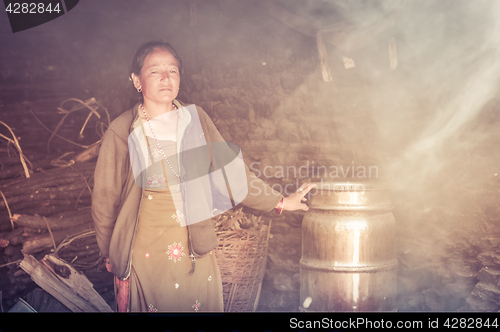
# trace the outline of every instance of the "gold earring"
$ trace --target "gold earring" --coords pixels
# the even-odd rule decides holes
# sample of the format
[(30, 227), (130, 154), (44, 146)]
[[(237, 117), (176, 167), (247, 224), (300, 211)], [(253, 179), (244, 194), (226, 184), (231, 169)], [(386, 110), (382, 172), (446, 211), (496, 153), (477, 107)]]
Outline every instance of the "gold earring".
[(140, 86), (138, 89), (137, 87), (137, 92), (140, 92), (138, 93), (142, 92), (142, 88)]

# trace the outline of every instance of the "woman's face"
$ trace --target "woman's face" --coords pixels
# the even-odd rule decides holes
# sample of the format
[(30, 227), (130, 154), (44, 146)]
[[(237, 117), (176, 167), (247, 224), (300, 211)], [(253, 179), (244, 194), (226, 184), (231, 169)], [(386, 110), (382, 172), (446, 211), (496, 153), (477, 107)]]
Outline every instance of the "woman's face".
[(167, 50), (163, 48), (157, 48), (150, 53), (145, 59), (139, 77), (132, 73), (132, 78), (136, 89), (141, 88), (145, 104), (150, 101), (158, 104), (171, 104), (178, 94), (180, 82), (180, 75), (177, 61), (173, 55)]

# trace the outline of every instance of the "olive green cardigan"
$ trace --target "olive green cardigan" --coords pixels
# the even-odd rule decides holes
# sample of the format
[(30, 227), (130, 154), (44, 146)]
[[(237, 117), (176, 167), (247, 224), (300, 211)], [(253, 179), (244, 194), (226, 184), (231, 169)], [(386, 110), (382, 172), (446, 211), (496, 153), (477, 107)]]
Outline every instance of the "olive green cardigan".
[[(130, 135), (140, 122), (137, 103), (132, 109), (123, 113), (111, 123), (102, 139), (94, 176), (94, 187), (92, 197), (92, 212), (98, 245), (103, 256), (109, 258), (113, 268), (112, 272), (121, 280), (127, 279), (130, 273), (133, 243), (139, 219), (140, 210), (144, 189), (137, 184), (131, 164), (129, 147)], [(174, 102), (178, 107), (179, 119), (177, 130), (178, 151), (182, 151), (184, 142), (183, 138), (188, 137), (192, 132), (191, 128), (199, 121), (204, 135), (210, 156), (212, 156), (211, 143), (216, 142), (225, 142), (209, 117), (200, 107), (192, 105), (189, 108), (175, 100)], [(276, 206), (283, 196), (276, 191), (269, 187), (244, 165), (247, 179), (248, 193), (241, 203), (246, 206), (265, 211), (270, 211)], [(190, 238), (190, 253), (192, 257), (209, 251), (217, 245), (217, 240), (211, 220), (207, 219), (187, 227)], [(180, 160), (180, 168), (187, 166)], [(195, 108), (197, 114), (192, 114)], [(189, 189), (185, 195), (189, 196)]]

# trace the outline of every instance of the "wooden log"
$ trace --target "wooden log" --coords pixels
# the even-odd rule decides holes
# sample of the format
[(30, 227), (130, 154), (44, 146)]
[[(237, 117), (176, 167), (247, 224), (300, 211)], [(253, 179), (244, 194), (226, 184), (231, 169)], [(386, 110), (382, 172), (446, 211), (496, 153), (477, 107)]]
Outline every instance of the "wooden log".
[[(33, 206), (28, 206), (23, 209), (24, 214), (31, 215), (39, 215), (49, 217), (63, 213), (71, 212), (80, 207), (90, 207), (91, 203), (91, 197), (84, 197), (80, 199), (60, 201), (62, 200), (54, 201), (45, 201)], [(0, 232), (8, 231), (12, 230), (9, 217), (5, 211), (4, 215), (0, 214)], [(31, 229), (30, 233), (37, 232), (37, 229)]]
[[(23, 211), (29, 209), (37, 211), (34, 213), (47, 216), (48, 215), (52, 215), (58, 212), (61, 212), (54, 208), (60, 206), (73, 206), (73, 210), (78, 200), (79, 202), (90, 202), (91, 198), (90, 194), (82, 194), (79, 198), (79, 192), (68, 192), (66, 196), (62, 195), (57, 196), (53, 198), (43, 198), (39, 200), (24, 200), (16, 201), (16, 204), (10, 205), (9, 206), (11, 213), (15, 213), (19, 211)], [(49, 207), (49, 214), (43, 212), (41, 211), (47, 210), (43, 207)], [(65, 211), (65, 209), (61, 209), (61, 211)]]
[(71, 217), (61, 217), (57, 218), (51, 217), (46, 217), (46, 218), (39, 216), (16, 214), (14, 214), (12, 219), (18, 226), (22, 226), (37, 229), (43, 230), (47, 230), (47, 222), (51, 230), (54, 231), (65, 229), (93, 221), (90, 209), (84, 209), (77, 214)]
[(3, 238), (8, 234), (11, 232), (6, 232), (2, 231), (1, 233), (0, 231), (0, 248), (2, 247), (6, 247), (8, 244), (8, 242), (6, 243), (2, 246), (2, 242), (3, 244), (2, 238)]
[[(2, 168), (0, 174), (0, 180), (4, 180), (12, 178), (18, 175), (24, 175), (24, 169), (20, 163), (18, 158), (18, 165), (12, 165)], [(41, 160), (33, 161), (28, 158), (32, 164), (33, 168), (33, 172), (35, 172), (44, 169), (49, 169), (54, 167), (50, 165), (50, 160), (46, 158)]]
[(3, 233), (13, 229), (9, 222), (9, 216), (7, 215), (2, 218), (0, 218), (0, 233), (1, 231)]
[(12, 165), (14, 166), (3, 167), (0, 173), (0, 180), (3, 180), (12, 178), (18, 175), (23, 175), (24, 173), (24, 168), (20, 165)]
[[(3, 166), (9, 166), (16, 165), (20, 164), (20, 161), (18, 152), (15, 148), (11, 147), (10, 148), (4, 147), (0, 147), (0, 161)], [(23, 149), (23, 154), (31, 163), (46, 159), (49, 160), (51, 159), (44, 153), (34, 152), (36, 151), (24, 148)]]
[[(10, 262), (14, 262), (22, 260), (23, 257), (22, 250), (19, 250), (19, 248), (15, 248), (11, 256), (10, 255), (8, 259)], [(10, 266), (13, 268), (17, 268), (15, 267), (18, 265), (14, 264)]]
[(46, 255), (40, 262), (30, 255), (25, 255), (24, 259), (20, 264), (21, 268), (27, 272), (37, 284), (61, 302), (73, 312), (111, 312), (113, 311), (95, 290), (89, 280), (82, 274), (77, 272), (71, 265), (67, 264), (53, 255)]
[(91, 197), (85, 197), (77, 201), (77, 200), (72, 201), (70, 200), (63, 201), (59, 200), (55, 201), (49, 201), (42, 203), (37, 206), (32, 207), (25, 209), (26, 213), (31, 214), (37, 214), (47, 216), (52, 216), (58, 213), (70, 211), (75, 209), (75, 207), (85, 207), (90, 206), (91, 202)]
[(72, 177), (80, 174), (87, 173), (92, 173), (95, 168), (95, 162), (80, 162), (68, 167), (59, 167), (53, 168), (42, 173), (37, 173), (28, 179), (24, 178), (14, 179), (6, 181), (0, 185), (0, 189), (9, 188), (14, 188), (20, 186), (32, 186), (39, 183), (45, 183), (47, 179), (51, 180), (59, 178)]
[(84, 253), (87, 251), (99, 248), (96, 240), (95, 236), (92, 236), (93, 242), (87, 244), (82, 246), (74, 246), (73, 242), (68, 245), (63, 249), (61, 249), (62, 252), (71, 253)]
[[(41, 194), (45, 193), (50, 194), (55, 194), (66, 193), (75, 191), (80, 192), (84, 189), (87, 188), (87, 183), (84, 182), (82, 178), (80, 182), (78, 178), (75, 179), (78, 181), (65, 185), (63, 185), (55, 187), (50, 187), (40, 188), (33, 192), (32, 195), (35, 194)], [(92, 184), (88, 183), (90, 188), (91, 186), (92, 188)]]
[(98, 248), (94, 248), (85, 250), (77, 251), (60, 251), (58, 252), (58, 256), (68, 261), (69, 260), (73, 260), (76, 256), (78, 259), (78, 263), (82, 259), (92, 257), (96, 259), (100, 258), (100, 249)]
[(26, 236), (23, 228), (22, 230), (21, 228), (22, 232), (22, 233), (18, 235), (14, 236), (10, 239), (10, 245), (17, 245), (22, 243), (22, 241)]
[(91, 237), (93, 238), (88, 238), (94, 240), (91, 242), (87, 243), (83, 245), (73, 245), (73, 243), (72, 243), (68, 246), (65, 248), (70, 252), (79, 252), (93, 249), (98, 248), (98, 244), (95, 235)]
[(88, 237), (79, 238), (72, 241), (70, 247), (73, 248), (84, 248), (97, 244), (97, 240), (95, 236), (86, 236)]
[(52, 215), (51, 218), (69, 218), (80, 215), (80, 214), (84, 213), (84, 210), (90, 209), (90, 207), (87, 207), (83, 208), (74, 210), (66, 211)]
[(72, 258), (77, 257), (81, 258), (91, 256), (99, 256), (100, 251), (99, 247), (95, 247), (86, 249), (78, 250), (63, 250), (57, 254), (60, 255), (58, 256)]
[[(66, 245), (65, 246), (63, 250), (69, 252), (77, 252), (91, 249), (96, 248), (98, 247), (97, 240), (94, 233), (89, 233), (89, 235), (85, 238), (80, 239), (76, 239), (72, 241)], [(80, 240), (88, 240), (84, 242), (77, 242)]]
[[(70, 185), (74, 184), (77, 181), (81, 181), (74, 178), (63, 178), (48, 180), (44, 183), (38, 184), (31, 186), (25, 186), (13, 188), (8, 188), (7, 192), (1, 189), (6, 197), (7, 198), (7, 202), (11, 207), (11, 201), (13, 205), (18, 202), (15, 198), (22, 195), (25, 196), (30, 195), (44, 188), (59, 186)], [(1, 209), (5, 209), (5, 202), (1, 199)], [(82, 186), (83, 188), (83, 181)]]
[[(88, 197), (91, 195), (90, 192), (83, 187), (82, 187), (77, 190), (68, 190), (63, 192), (58, 189), (52, 188), (54, 190), (47, 190), (42, 192), (38, 190), (35, 193), (12, 197), (8, 199), (8, 205), (11, 211), (19, 210), (24, 208), (38, 205), (40, 201), (51, 201), (76, 199), (80, 197)], [(2, 199), (0, 202), (0, 208), (5, 208), (5, 203)]]
[(24, 270), (20, 269), (19, 269), (12, 274), (12, 275), (17, 278), (23, 276), (27, 276), (26, 272)]
[(95, 144), (76, 155), (73, 159), (76, 162), (80, 162), (92, 160), (98, 156), (98, 151), (100, 146), (99, 144)]
[(0, 188), (6, 197), (12, 197), (26, 194), (27, 193), (33, 193), (43, 188), (56, 188), (60, 186), (70, 185), (79, 185), (83, 186), (86, 185), (84, 178), (90, 186), (89, 181), (93, 174), (93, 170), (87, 170), (79, 173), (73, 172), (74, 173), (62, 172), (58, 175), (56, 174), (52, 174), (39, 178), (38, 173), (30, 178), (20, 181), (16, 180), (15, 184), (13, 180), (4, 182), (4, 184), (0, 186)]
[(22, 249), (22, 245), (8, 245), (4, 250), (4, 254), (7, 256), (11, 256), (11, 257), (16, 255), (16, 253), (21, 253)]
[[(23, 248), (22, 252), (25, 254), (31, 254), (43, 251), (49, 249), (53, 248), (52, 238), (48, 232), (44, 234), (31, 237), (24, 240), (23, 244)], [(56, 246), (67, 237), (81, 232), (94, 229), (93, 223), (88, 223), (80, 225), (71, 228), (52, 232), (52, 233)]]
[[(82, 203), (91, 202), (91, 194), (88, 188), (82, 187), (82, 189), (63, 192), (60, 192), (56, 190), (49, 192), (45, 192), (7, 198), (7, 203), (11, 214), (21, 214), (38, 214), (40, 215), (49, 216), (67, 211), (69, 209), (49, 209), (48, 213), (43, 212), (45, 206), (52, 206), (69, 205), (73, 206), (74, 211), (78, 205), (80, 208), (87, 205), (77, 204), (78, 200)], [(0, 211), (5, 211), (0, 214), (0, 224), (4, 223), (11, 224), (5, 202), (0, 197)]]
[(22, 228), (18, 228), (9, 233), (6, 234), (0, 238), (0, 247), (6, 247), (11, 243), (12, 239), (17, 237), (23, 234), (24, 232), (24, 230)]
[(26, 237), (30, 236), (37, 235), (42, 232), (41, 231), (41, 230), (36, 229), (28, 227), (23, 227), (23, 236)]

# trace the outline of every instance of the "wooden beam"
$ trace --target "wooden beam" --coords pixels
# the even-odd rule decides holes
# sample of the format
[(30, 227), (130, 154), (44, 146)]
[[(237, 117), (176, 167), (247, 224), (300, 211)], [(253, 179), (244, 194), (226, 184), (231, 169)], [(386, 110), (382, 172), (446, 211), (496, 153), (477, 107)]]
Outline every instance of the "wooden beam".
[(315, 24), (292, 13), (281, 6), (275, 3), (271, 0), (263, 0), (262, 5), (268, 12), (268, 13), (293, 29), (298, 31), (311, 37), (316, 38), (316, 34), (319, 29)]
[(409, 10), (414, 3), (414, 0), (405, 0), (402, 4), (396, 11), (374, 24), (364, 29), (360, 29), (352, 25), (348, 25), (344, 22), (337, 22), (325, 27), (320, 27), (309, 21), (292, 13), (283, 7), (275, 3), (271, 0), (264, 0), (261, 5), (267, 10), (269, 14), (278, 19), (283, 23), (299, 32), (317, 39), (319, 33), (324, 41), (335, 46), (340, 50), (348, 53), (362, 48), (368, 43), (372, 41), (383, 32), (394, 25), (404, 12)]

